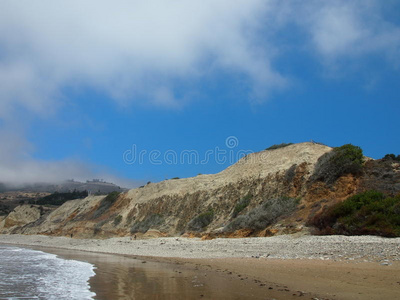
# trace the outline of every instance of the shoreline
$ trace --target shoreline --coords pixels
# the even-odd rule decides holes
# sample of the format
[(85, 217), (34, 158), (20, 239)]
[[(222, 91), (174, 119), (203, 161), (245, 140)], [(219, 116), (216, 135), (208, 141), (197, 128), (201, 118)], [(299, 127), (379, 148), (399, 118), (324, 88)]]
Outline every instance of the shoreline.
[[(115, 278), (115, 271), (108, 266), (117, 263), (119, 267), (113, 266), (121, 270), (121, 265), (125, 268), (143, 266), (142, 270), (150, 266), (153, 270), (161, 268), (174, 278), (179, 280), (177, 293), (173, 295), (156, 292), (157, 299), (269, 299), (296, 299), (300, 296), (308, 296), (312, 299), (326, 299), (315, 293), (291, 290), (284, 284), (255, 279), (255, 277), (237, 274), (226, 269), (213, 268), (209, 260), (201, 259), (192, 259), (140, 256), (124, 254), (116, 254), (42, 246), (18, 244), (7, 244), (0, 242), (5, 245), (22, 247), (54, 254), (61, 258), (82, 261), (92, 264), (95, 268), (95, 275), (89, 279), (90, 290), (97, 295), (92, 299), (138, 299), (154, 299), (154, 294), (138, 293), (130, 296), (129, 292), (117, 292), (118, 286), (110, 286), (109, 282)], [(131, 290), (135, 290), (135, 284), (131, 282)], [(186, 290), (182, 292), (182, 286), (186, 283)], [(205, 289), (198, 289), (199, 285)], [(126, 282), (126, 277), (121, 280)], [(193, 290), (188, 293), (187, 289)]]
[[(282, 236), (270, 238), (222, 239), (203, 241), (196, 239), (172, 238), (162, 238), (132, 241), (128, 238), (114, 238), (106, 240), (80, 240), (61, 237), (10, 235), (0, 235), (0, 243), (24, 246), (56, 254), (65, 251), (70, 251), (70, 256), (83, 258), (78, 252), (87, 253), (83, 256), (109, 255), (119, 257), (124, 261), (134, 260), (136, 264), (149, 263), (143, 265), (159, 265), (163, 268), (181, 269), (182, 274), (189, 273), (198, 278), (192, 274), (208, 273), (207, 285), (212, 285), (213, 281), (221, 280), (231, 287), (240, 286), (268, 299), (294, 299), (300, 297), (307, 299), (369, 299), (400, 298), (400, 282), (398, 278), (400, 271), (400, 239), (388, 239), (373, 237), (304, 237)], [(274, 247), (281, 248), (277, 253), (273, 252)], [(324, 252), (327, 247), (331, 252)], [(96, 263), (101, 267), (102, 261)], [(249, 250), (243, 253), (243, 248)], [(303, 252), (297, 252), (300, 247)], [(341, 249), (343, 254), (337, 253)], [(338, 248), (338, 244), (343, 246)]]

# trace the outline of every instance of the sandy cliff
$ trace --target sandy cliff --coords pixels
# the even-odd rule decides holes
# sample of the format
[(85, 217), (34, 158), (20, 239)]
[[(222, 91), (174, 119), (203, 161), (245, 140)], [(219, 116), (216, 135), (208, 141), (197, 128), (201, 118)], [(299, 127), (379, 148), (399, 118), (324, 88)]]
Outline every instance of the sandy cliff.
[[(100, 196), (71, 201), (66, 203), (52, 212), (38, 215), (35, 207), (19, 208), (0, 223), (0, 231), (7, 233), (66, 235), (72, 234), (76, 237), (102, 237), (131, 235), (132, 231), (138, 235), (145, 233), (149, 236), (169, 235), (174, 236), (194, 231), (190, 229), (190, 222), (199, 217), (207, 218), (207, 214), (212, 215), (204, 227), (199, 230), (201, 234), (210, 233), (221, 234), (223, 228), (235, 218), (234, 210), (239, 201), (245, 197), (249, 197), (249, 203), (238, 214), (245, 214), (262, 203), (275, 199), (286, 198), (298, 199), (299, 202), (295, 211), (284, 215), (262, 230), (242, 230), (228, 233), (232, 236), (261, 235), (269, 235), (277, 233), (288, 233), (306, 230), (304, 225), (309, 217), (330, 204), (342, 200), (355, 193), (367, 189), (372, 186), (384, 191), (392, 189), (392, 192), (400, 191), (400, 165), (386, 163), (383, 167), (372, 160), (366, 161), (366, 171), (360, 176), (348, 175), (342, 176), (333, 184), (328, 185), (323, 182), (311, 180), (318, 159), (333, 148), (313, 143), (301, 143), (274, 150), (268, 150), (251, 154), (218, 174), (208, 175), (201, 175), (191, 178), (164, 181), (157, 183), (151, 183), (143, 187), (134, 189), (122, 194), (117, 199), (106, 199)], [(31, 210), (32, 218), (19, 224), (17, 214), (21, 210)]]

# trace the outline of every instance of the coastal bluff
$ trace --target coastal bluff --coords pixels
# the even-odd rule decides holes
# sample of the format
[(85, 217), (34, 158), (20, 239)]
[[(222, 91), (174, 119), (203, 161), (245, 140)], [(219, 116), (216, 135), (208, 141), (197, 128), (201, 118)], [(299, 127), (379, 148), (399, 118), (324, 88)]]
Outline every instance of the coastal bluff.
[(306, 142), (250, 154), (244, 157), (235, 164), (217, 174), (201, 175), (192, 178), (174, 179), (153, 183), (121, 193), (112, 193), (107, 196), (90, 196), (83, 199), (71, 200), (54, 209), (33, 205), (21, 205), (8, 215), (0, 218), (0, 234), (34, 234), (64, 236), (71, 236), (79, 238), (104, 238), (116, 236), (156, 237), (179, 236), (196, 236), (206, 238), (217, 236), (237, 237), (258, 236), (267, 236), (300, 232), (308, 234), (312, 230), (308, 222), (313, 216), (330, 206), (358, 193), (372, 189), (392, 195), (400, 192), (400, 164), (396, 162), (376, 160), (365, 157), (363, 164), (363, 171), (356, 174), (349, 173), (341, 174), (332, 181), (321, 179), (318, 175), (324, 158), (334, 149), (318, 143)]

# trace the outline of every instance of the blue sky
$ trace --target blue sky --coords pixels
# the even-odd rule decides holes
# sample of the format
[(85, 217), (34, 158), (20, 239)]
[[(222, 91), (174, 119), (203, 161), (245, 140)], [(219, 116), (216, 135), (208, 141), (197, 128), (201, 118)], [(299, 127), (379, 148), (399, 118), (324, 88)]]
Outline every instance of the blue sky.
[[(365, 155), (378, 159), (387, 153), (400, 154), (398, 131), (400, 127), (400, 1), (256, 1), (118, 1), (113, 3), (105, 1), (65, 1), (62, 10), (50, 0), (34, 4), (29, 1), (1, 1), (0, 9), (0, 136), (4, 142), (0, 145), (0, 181), (14, 183), (61, 180), (67, 178), (84, 179), (98, 177), (130, 186), (166, 178), (195, 176), (199, 173), (215, 173), (229, 166), (233, 161), (218, 162), (212, 155), (207, 163), (188, 162), (168, 163), (164, 156), (174, 150), (178, 158), (186, 150), (196, 150), (201, 161), (208, 151), (219, 149), (236, 155), (240, 150), (259, 151), (273, 144), (288, 142), (318, 141), (334, 147), (349, 143), (362, 147)], [(134, 146), (138, 152), (146, 151), (142, 161), (127, 161), (126, 157)], [(154, 163), (148, 155), (153, 150), (159, 154), (160, 164)], [(235, 148), (226, 144), (227, 137), (234, 137)]]

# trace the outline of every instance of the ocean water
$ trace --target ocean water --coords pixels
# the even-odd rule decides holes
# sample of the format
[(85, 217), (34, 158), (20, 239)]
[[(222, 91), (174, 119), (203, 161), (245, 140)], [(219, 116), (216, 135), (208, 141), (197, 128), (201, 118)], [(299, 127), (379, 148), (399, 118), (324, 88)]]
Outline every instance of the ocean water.
[(96, 295), (89, 288), (89, 279), (95, 275), (93, 265), (85, 262), (73, 260), (68, 260), (60, 258), (56, 255), (34, 250), (9, 246), (0, 245), (0, 299), (52, 299), (56, 300), (67, 299), (92, 299)]

